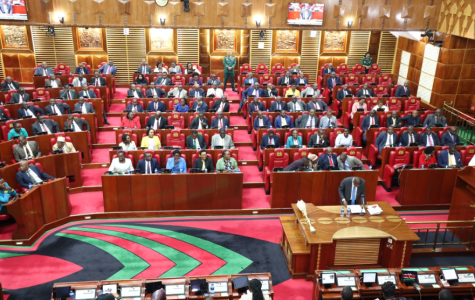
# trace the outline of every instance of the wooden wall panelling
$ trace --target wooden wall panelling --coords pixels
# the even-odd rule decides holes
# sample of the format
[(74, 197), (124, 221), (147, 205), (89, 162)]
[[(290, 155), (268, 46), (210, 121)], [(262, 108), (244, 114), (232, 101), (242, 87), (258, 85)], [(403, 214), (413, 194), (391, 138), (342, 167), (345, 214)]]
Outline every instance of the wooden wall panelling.
[(378, 56), (380, 43), (381, 35), (381, 31), (371, 31), (369, 44), (368, 49), (369, 52), (371, 52), (371, 56), (373, 60), (373, 63), (378, 63)]
[(77, 66), (80, 62), (85, 62), (89, 65), (90, 65), (93, 72), (97, 70), (98, 70), (98, 65), (99, 65), (103, 62), (108, 62), (108, 55), (97, 55), (87, 54), (84, 54), (80, 55), (76, 55), (76, 62)]
[(3, 83), (3, 81), (5, 77), (4, 69), (3, 64), (3, 55), (2, 58), (0, 60), (0, 79)]
[(199, 43), (200, 53), (200, 66), (202, 67), (204, 75), (205, 74), (210, 74), (210, 30), (208, 29), (200, 29)]
[[(395, 52), (396, 50), (397, 38), (388, 31), (380, 32), (380, 36), (378, 48), (378, 57), (377, 62), (381, 69), (381, 73), (392, 73), (392, 69), (394, 61)], [(374, 63), (374, 57), (373, 60)]]
[(438, 32), (474, 39), (475, 37), (475, 0), (457, 1), (443, 0), (439, 2), (438, 9), (436, 13), (438, 17), (437, 30)]
[(273, 44), (272, 35), (272, 30), (266, 30), (266, 35), (262, 41), (264, 44), (264, 48), (259, 50), (258, 45), (260, 41), (260, 30), (251, 30), (250, 53), (250, 64), (253, 69), (259, 64), (262, 63), (266, 64), (270, 69), (271, 65), (271, 60), (272, 42)]
[(300, 61), (301, 68), (306, 75), (307, 73), (309, 83), (316, 82), (318, 70), (318, 66), (320, 49), (321, 31), (317, 31), (316, 37), (311, 37), (311, 31), (305, 29), (302, 34), (303, 39), (302, 40), (301, 56)]
[(371, 32), (369, 31), (352, 31), (349, 41), (349, 50), (347, 64), (351, 69), (356, 63), (360, 63), (361, 59), (363, 58), (369, 47)]
[(178, 29), (177, 36), (178, 34), (178, 62), (185, 64), (189, 62), (194, 63), (199, 63), (199, 47), (200, 49), (199, 42), (199, 29)]
[(248, 63), (250, 62), (250, 56), (249, 58), (250, 52), (250, 30), (241, 30), (241, 64)]
[(147, 65), (148, 63), (151, 67), (155, 68), (158, 62), (161, 62), (168, 67), (171, 67), (171, 63), (174, 62), (176, 63), (178, 58), (178, 56), (168, 55), (147, 55)]

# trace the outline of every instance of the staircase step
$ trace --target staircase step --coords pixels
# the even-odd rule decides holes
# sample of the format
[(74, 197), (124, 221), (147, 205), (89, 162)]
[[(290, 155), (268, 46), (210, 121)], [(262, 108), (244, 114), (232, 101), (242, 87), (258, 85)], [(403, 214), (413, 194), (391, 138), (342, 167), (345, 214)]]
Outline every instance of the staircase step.
[(265, 182), (244, 182), (243, 184), (243, 188), (264, 188), (265, 186)]
[(252, 146), (252, 141), (250, 142), (234, 142), (234, 145), (237, 146)]
[(113, 143), (107, 143), (103, 144), (94, 144), (92, 145), (92, 149), (108, 149), (114, 147), (112, 146), (117, 146), (117, 144)]
[(239, 160), (238, 163), (240, 165), (258, 165), (258, 161), (256, 160)]
[(81, 164), (81, 168), (84, 169), (91, 169), (104, 168), (108, 168), (110, 165), (110, 163), (89, 163), (87, 164)]

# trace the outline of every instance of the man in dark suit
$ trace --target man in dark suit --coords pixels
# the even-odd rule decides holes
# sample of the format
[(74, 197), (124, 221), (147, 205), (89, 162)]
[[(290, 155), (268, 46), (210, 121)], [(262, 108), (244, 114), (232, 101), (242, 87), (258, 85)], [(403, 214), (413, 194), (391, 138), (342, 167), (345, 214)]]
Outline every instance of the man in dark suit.
[(317, 145), (320, 147), (328, 147), (331, 145), (330, 144), (326, 135), (324, 134), (324, 130), (320, 128), (317, 132), (317, 133), (311, 136), (309, 140), (308, 147), (314, 147)]
[(392, 111), (391, 116), (392, 117), (388, 117), (386, 121), (386, 127), (392, 126), (395, 127), (401, 127), (402, 125), (400, 118), (399, 119), (398, 114), (396, 111)]
[(243, 85), (246, 86), (253, 86), (254, 84), (259, 82), (258, 79), (258, 78), (253, 77), (253, 73), (251, 72), (247, 74), (247, 78), (245, 78)]
[(208, 119), (204, 117), (204, 112), (199, 112), (199, 113), (198, 117), (194, 118), (191, 123), (190, 128), (191, 129), (208, 129), (209, 125), (208, 124)]
[(294, 125), (291, 117), (286, 115), (286, 111), (284, 110), (282, 110), (279, 116), (275, 118), (274, 123), (276, 129), (281, 129), (283, 125), (284, 126), (289, 126), (289, 128), (294, 128)]
[(212, 159), (207, 155), (207, 151), (203, 149), (200, 152), (200, 157), (196, 159), (193, 163), (193, 168), (201, 170), (208, 173), (213, 173), (214, 171), (214, 167)]
[(281, 96), (277, 96), (275, 101), (271, 104), (270, 111), (271, 112), (280, 111), (284, 110), (285, 111), (287, 110), (287, 106), (285, 102), (283, 101)]
[(394, 96), (397, 97), (410, 97), (411, 90), (408, 88), (409, 82), (410, 81), (406, 80), (403, 86), (400, 86), (397, 88)]
[(381, 154), (382, 149), (388, 147), (396, 147), (398, 144), (398, 135), (394, 132), (394, 128), (393, 126), (389, 126), (387, 130), (387, 132), (381, 132), (378, 136), (375, 142), (376, 147), (379, 149), (379, 153)]
[(54, 74), (53, 70), (49, 67), (48, 67), (46, 62), (43, 62), (41, 66), (36, 68), (34, 75), (35, 76), (48, 76)]
[(376, 95), (372, 89), (368, 88), (368, 84), (366, 82), (363, 86), (363, 88), (358, 90), (357, 95), (357, 97), (365, 96), (368, 97), (376, 97)]
[(92, 104), (84, 101), (86, 100), (82, 97), (80, 99), (79, 97), (78, 103), (76, 103), (74, 107), (74, 111), (78, 111), (81, 113), (87, 114), (88, 113), (95, 113), (95, 111)]
[(12, 7), (11, 2), (7, 1), (8, 0), (3, 0), (0, 4), (0, 12), (1, 10), (2, 14), (6, 14), (10, 15), (13, 14), (13, 10)]
[(327, 88), (331, 91), (333, 91), (333, 87), (337, 85), (342, 85), (342, 82), (340, 77), (336, 76), (336, 73), (334, 72), (333, 71), (328, 79), (327, 77)]
[(22, 187), (28, 189), (30, 184), (34, 186), (40, 184), (44, 181), (49, 179), (54, 181), (55, 178), (43, 172), (35, 165), (30, 166), (27, 160), (22, 160), (20, 163), (20, 169), (16, 175), (17, 183)]
[(280, 148), (280, 140), (279, 136), (275, 135), (274, 131), (272, 130), (271, 129), (268, 133), (268, 134), (262, 136), (260, 147), (263, 151), (267, 145), (275, 145), (276, 148)]
[(356, 205), (361, 204), (361, 196), (365, 194), (365, 180), (359, 177), (350, 177), (343, 179), (338, 189), (339, 195), (341, 200), (341, 204), (346, 206), (349, 205)]
[(22, 134), (19, 138), (19, 144), (15, 145), (13, 149), (13, 153), (16, 162), (20, 162), (23, 159), (32, 159), (41, 157), (42, 154), (38, 145), (35, 141), (27, 141), (26, 137)]
[(253, 98), (262, 97), (262, 94), (263, 90), (259, 87), (259, 83), (256, 82), (254, 85), (255, 86), (251, 86), (244, 91), (242, 93), (242, 99), (239, 107), (238, 112), (240, 112), (245, 101), (247, 101), (248, 96), (249, 97), (255, 97)]
[(150, 87), (146, 92), (146, 97), (149, 98), (153, 98), (151, 97), (156, 96), (159, 98), (166, 98), (167, 96), (165, 91), (159, 87), (156, 86), (154, 82), (152, 82), (150, 83)]
[(144, 159), (139, 160), (136, 169), (140, 171), (140, 173), (145, 174), (152, 174), (156, 172), (158, 173), (161, 169), (159, 162), (154, 158), (152, 158), (152, 154), (149, 152), (145, 152), (144, 155)]
[(337, 160), (339, 167), (340, 170), (351, 170), (355, 167), (358, 167), (364, 170), (364, 166), (361, 160), (354, 156), (350, 156), (345, 153), (341, 153)]
[(94, 77), (92, 78), (91, 79), (90, 85), (97, 86), (107, 86), (107, 83), (105, 78), (101, 77), (98, 71), (95, 71), (94, 73)]
[(306, 110), (309, 111), (312, 109), (316, 110), (314, 111), (320, 110), (327, 111), (328, 109), (328, 108), (327, 104), (320, 99), (315, 96), (312, 96), (311, 100), (307, 105)]
[(305, 74), (301, 73), (299, 74), (299, 78), (296, 78), (293, 83), (293, 84), (301, 86), (308, 85), (308, 79), (304, 77), (304, 75)]
[(158, 76), (155, 82), (156, 85), (164, 86), (168, 85), (172, 85), (173, 84), (171, 78), (169, 78), (166, 76)]
[(75, 74), (90, 74), (89, 69), (86, 67), (85, 67), (83, 63), (79, 63), (78, 67), (76, 67), (75, 72)]
[(82, 97), (92, 99), (97, 98), (97, 96), (93, 90), (88, 90), (88, 86), (85, 84), (84, 84), (81, 91), (79, 91), (78, 96), (78, 97)]
[(221, 98), (221, 100), (217, 100), (213, 105), (211, 108), (211, 110), (213, 110), (217, 112), (229, 112), (230, 106), (227, 100), (227, 96), (223, 95)]
[(62, 83), (60, 79), (59, 78), (55, 78), (55, 75), (53, 74), (48, 77), (50, 78), (45, 81), (45, 87), (58, 88), (62, 87)]
[(225, 129), (229, 128), (229, 121), (228, 119), (223, 117), (223, 113), (222, 112), (218, 112), (217, 114), (217, 118), (213, 119), (211, 123), (211, 128), (214, 129), (219, 129), (223, 128)]
[(132, 98), (132, 103), (128, 105), (127, 104), (126, 110), (129, 111), (138, 112), (140, 113), (144, 112), (143, 106), (139, 104), (138, 105), (138, 101), (135, 97), (133, 100)]
[(115, 76), (116, 72), (117, 72), (117, 68), (114, 64), (112, 60), (110, 60), (108, 65), (107, 63), (102, 66), (98, 71), (103, 74), (112, 74), (110, 75)]
[(56, 103), (56, 99), (50, 99), (49, 102), (50, 104), (44, 108), (47, 115), (63, 115), (66, 113), (63, 105), (59, 105), (63, 103)]
[(22, 105), (18, 110), (18, 118), (21, 119), (27, 116), (37, 117), (38, 113), (40, 115), (44, 115), (44, 111), (40, 108), (35, 107), (32, 105), (28, 105), (28, 103), (26, 102), (22, 102), (21, 105)]
[(278, 93), (278, 90), (270, 83), (268, 83), (262, 93), (262, 97), (277, 97)]
[(186, 145), (187, 149), (205, 149), (207, 148), (207, 144), (204, 138), (200, 133), (199, 135), (197, 130), (192, 130), (191, 133), (191, 135), (186, 137)]
[(146, 64), (146, 60), (144, 59), (142, 59), (141, 65), (138, 67), (137, 72), (144, 74), (151, 74), (152, 72), (151, 67)]
[(407, 116), (403, 117), (400, 118), (401, 121), (404, 121), (404, 126), (408, 127), (409, 126), (413, 126), (422, 125), (421, 118), (422, 117), (418, 116), (418, 112), (419, 111), (415, 110), (411, 113), (413, 114), (408, 114)]
[(1, 91), (17, 90), (18, 91), (20, 87), (18, 83), (18, 82), (11, 80), (13, 79), (9, 76), (7, 76), (5, 81), (1, 83)]
[(337, 98), (339, 101), (343, 101), (343, 99), (347, 96), (353, 96), (352, 93), (353, 92), (349, 89), (347, 84), (345, 84), (342, 89), (337, 92)]
[(281, 76), (278, 81), (278, 86), (285, 86), (292, 85), (294, 81), (292, 77), (290, 76), (290, 72), (286, 71), (284, 76)]
[(298, 128), (318, 128), (318, 122), (319, 124), (318, 116), (316, 116), (316, 112), (314, 109), (310, 109), (309, 114), (303, 114), (298, 118), (295, 121), (295, 127)]
[(450, 168), (454, 167), (461, 168), (463, 167), (463, 161), (462, 161), (460, 152), (457, 151), (456, 146), (457, 145), (453, 144), (449, 146), (449, 149), (441, 151), (438, 156), (437, 161), (439, 167), (442, 168)]
[(194, 98), (199, 96), (204, 97), (205, 97), (205, 93), (203, 89), (202, 88), (201, 89), (199, 84), (195, 84), (193, 89), (190, 89), (189, 93), (189, 97)]
[(12, 94), (10, 101), (11, 104), (16, 104), (26, 102), (30, 101), (29, 100), (29, 96), (25, 91), (23, 87), (20, 87), (17, 93)]
[(155, 95), (154, 97), (153, 95), (153, 101), (149, 103), (147, 107), (147, 111), (152, 112), (158, 112), (156, 111), (166, 112), (166, 108), (164, 103), (160, 101), (159, 100), (159, 96)]
[(70, 89), (70, 85), (68, 84), (64, 84), (63, 87), (64, 87), (63, 90), (60, 91), (60, 97), (64, 100), (68, 100), (77, 99), (78, 97), (76, 91), (72, 89)]
[(159, 129), (164, 129), (164, 127), (168, 125), (168, 121), (166, 117), (161, 116), (161, 112), (160, 110), (156, 112), (154, 116), (151, 116), (148, 120), (147, 125), (146, 123), (146, 128), (152, 128), (156, 130)]
[(380, 116), (376, 116), (376, 112), (373, 110), (371, 110), (370, 114), (364, 117), (361, 123), (361, 128), (363, 131), (363, 138), (366, 142), (366, 134), (367, 130), (369, 130), (372, 125), (380, 126), (379, 117)]
[(460, 141), (459, 137), (457, 133), (457, 130), (455, 126), (451, 126), (449, 129), (449, 130), (442, 134), (441, 139), (441, 145), (444, 146), (449, 146), (451, 145), (460, 143)]
[(127, 98), (144, 98), (144, 96), (141, 90), (142, 89), (137, 89), (135, 84), (130, 84), (130, 89), (127, 90)]
[(446, 118), (442, 115), (442, 113), (441, 109), (436, 109), (435, 113), (433, 114), (428, 115), (426, 119), (424, 121), (423, 125), (429, 127), (435, 127), (435, 126), (439, 127), (443, 127), (447, 126), (447, 122)]
[(252, 101), (249, 105), (249, 114), (251, 115), (256, 111), (264, 111), (266, 110), (263, 103), (259, 101), (260, 100), (256, 97), (257, 98), (253, 98), (253, 103)]
[(331, 147), (327, 147), (326, 149), (326, 153), (320, 156), (318, 160), (318, 170), (325, 170), (327, 166), (337, 167), (335, 168), (338, 169), (337, 155), (333, 153), (333, 149)]
[(215, 73), (211, 74), (211, 79), (210, 77), (207, 81), (207, 85), (210, 86), (214, 84), (215, 83), (216, 83), (218, 87), (219, 86), (221, 85), (221, 82), (217, 77)]
[(411, 143), (418, 143), (419, 139), (419, 135), (418, 133), (414, 131), (414, 125), (413, 127), (412, 125), (408, 127), (407, 131), (402, 133), (400, 139), (400, 145), (404, 147), (408, 147)]
[(60, 132), (59, 124), (56, 122), (50, 119), (44, 119), (44, 116), (39, 115), (41, 116), (38, 116), (37, 120), (38, 121), (33, 124), (32, 125), (32, 129), (33, 133), (35, 136), (40, 134), (44, 132), (47, 134), (57, 133)]
[(419, 139), (419, 143), (421, 147), (432, 146), (439, 146), (440, 144), (440, 142), (437, 134), (432, 132), (430, 127), (427, 127), (424, 133), (421, 133)]
[(322, 78), (326, 77), (325, 76), (325, 75), (330, 74), (333, 72), (337, 73), (336, 72), (335, 68), (333, 68), (332, 63), (328, 63), (326, 69), (325, 67), (322, 74)]
[(265, 127), (268, 128), (272, 127), (272, 125), (270, 121), (270, 118), (266, 116), (264, 116), (261, 110), (258, 110), (257, 113), (257, 117), (255, 118), (253, 126), (255, 130), (257, 130), (261, 127)]
[(199, 96), (196, 100), (193, 101), (193, 106), (192, 104), (191, 110), (193, 110), (199, 112), (207, 112), (208, 108), (208, 105), (203, 101), (203, 97)]
[(64, 122), (64, 130), (69, 129), (73, 131), (73, 132), (77, 132), (84, 131), (85, 126), (86, 128), (87, 129), (85, 130), (90, 131), (90, 126), (89, 122), (80, 118), (77, 118), (72, 115), (68, 115), (68, 117), (67, 121)]

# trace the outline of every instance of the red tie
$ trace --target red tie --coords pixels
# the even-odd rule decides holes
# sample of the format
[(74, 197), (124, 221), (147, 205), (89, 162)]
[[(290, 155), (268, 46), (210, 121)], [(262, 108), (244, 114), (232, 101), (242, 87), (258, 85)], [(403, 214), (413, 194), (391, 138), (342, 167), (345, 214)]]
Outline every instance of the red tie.
[(333, 86), (335, 86), (335, 79), (332, 79), (333, 83)]
[(413, 137), (411, 133), (410, 136), (410, 143), (413, 143)]
[(333, 162), (331, 156), (329, 156), (330, 167), (331, 166), (333, 166)]
[(46, 131), (47, 133), (47, 130), (44, 124), (42, 125), (45, 133)]
[(96, 86), (98, 86), (98, 78), (96, 78), (95, 85)]
[(107, 73), (108, 74), (110, 74), (111, 68), (112, 67), (109, 67)]
[(371, 117), (371, 125), (374, 125), (374, 118)]
[(68, 99), (71, 100), (71, 96), (69, 90), (68, 93)]
[(157, 111), (157, 103), (155, 103), (154, 106), (155, 111)]
[(429, 145), (432, 146), (433, 146), (433, 144), (431, 136), (428, 136), (429, 141)]
[(223, 128), (222, 118), (221, 120), (220, 118), (220, 128)]

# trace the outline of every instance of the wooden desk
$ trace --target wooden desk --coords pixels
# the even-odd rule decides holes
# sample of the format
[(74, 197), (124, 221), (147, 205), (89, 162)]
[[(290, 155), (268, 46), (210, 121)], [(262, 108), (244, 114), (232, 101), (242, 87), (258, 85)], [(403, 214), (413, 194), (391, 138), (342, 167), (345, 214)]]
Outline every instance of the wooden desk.
[(303, 200), (307, 203), (311, 203), (316, 206), (323, 205), (340, 205), (340, 198), (338, 192), (338, 188), (344, 178), (355, 176), (363, 178), (366, 182), (366, 202), (375, 201), (376, 189), (378, 182), (378, 175), (376, 170), (372, 171), (365, 171), (332, 171), (296, 172), (272, 172), (271, 177), (271, 208), (288, 208), (299, 200)]
[[(422, 297), (432, 296), (433, 297), (437, 297), (443, 286), (439, 277), (437, 273), (434, 268), (404, 268), (396, 270), (398, 280), (402, 278), (401, 275), (402, 271), (416, 271), (418, 275), (429, 274), (435, 274), (436, 281), (439, 287), (424, 287), (420, 285)], [(408, 285), (401, 283), (402, 290), (401, 291), (401, 297), (419, 297), (419, 292), (411, 285), (413, 284)]]
[(437, 277), (441, 283), (441, 287), (445, 288), (450, 290), (454, 296), (462, 296), (473, 295), (473, 291), (474, 285), (471, 283), (460, 282), (460, 279), (458, 285), (450, 285), (448, 282), (440, 280), (440, 274), (442, 274), (442, 270), (445, 269), (455, 268), (456, 271), (459, 277), (464, 274), (469, 273), (475, 273), (475, 268), (472, 266), (447, 266), (443, 267), (435, 267), (433, 268), (436, 272)]
[[(348, 103), (349, 101), (353, 101), (360, 98), (358, 97), (350, 98), (348, 98), (345, 97), (342, 102), (341, 105), (342, 115), (344, 116), (347, 111), (348, 113)], [(400, 101), (402, 105), (401, 107), (401, 111), (405, 111), (405, 100), (407, 100), (410, 98), (408, 97), (390, 97), (391, 99), (395, 98)], [(385, 97), (373, 97), (383, 100), (389, 100), (389, 98)], [(422, 99), (419, 97), (414, 97), (417, 98), (415, 99), (420, 101)], [(367, 98), (367, 102), (368, 100), (373, 98)]]
[[(192, 113), (178, 113), (181, 114), (179, 115), (184, 117), (184, 121), (185, 127), (184, 129), (188, 128), (191, 126), (190, 117), (194, 118), (198, 116), (198, 114)], [(139, 116), (142, 128), (146, 128), (146, 123), (145, 118), (148, 116), (155, 116), (155, 112), (145, 112), (143, 113), (136, 113), (135, 116)], [(217, 114), (215, 113), (208, 112), (204, 113), (205, 117), (208, 121), (208, 126), (211, 126), (211, 118), (215, 116)], [(223, 113), (223, 117), (228, 119), (230, 123), (230, 127), (232, 127), (231, 122), (230, 114), (229, 112), (227, 113)], [(161, 116), (167, 118), (173, 114), (174, 113), (168, 112), (166, 113), (161, 113)], [(127, 113), (121, 113), (121, 120), (127, 116)]]
[[(153, 98), (139, 98), (138, 101), (142, 101), (143, 103), (143, 107), (144, 111), (146, 111), (149, 104), (153, 102)], [(174, 98), (161, 98), (158, 100), (164, 104), (167, 111), (169, 110), (169, 102), (175, 101), (174, 100)], [(214, 98), (203, 98), (203, 102), (207, 104), (208, 106), (208, 110), (211, 109), (210, 102), (214, 102)], [(187, 104), (189, 107), (189, 109), (191, 109), (195, 100), (193, 99), (195, 98), (187, 98)], [(124, 101), (124, 110), (126, 110), (127, 106), (127, 102), (131, 102), (133, 98), (126, 98)], [(229, 101), (227, 102), (233, 102), (231, 101), (233, 100)]]
[[(475, 216), (475, 167), (466, 167), (458, 172), (451, 203), (449, 214), (449, 221), (474, 220)], [(463, 235), (458, 231), (456, 231), (456, 236), (464, 242), (468, 242), (472, 238), (469, 230), (464, 230)], [(471, 227), (473, 223), (460, 223), (456, 225), (462, 227)], [(472, 251), (474, 247), (472, 243)]]
[(176, 210), (232, 209), (242, 209), (242, 195), (243, 173), (211, 173), (209, 174), (168, 174), (128, 175), (102, 175), (102, 180), (105, 212)]
[[(255, 118), (257, 118), (257, 112), (254, 112), (248, 119), (247, 117), (248, 132), (251, 132), (253, 129)], [(278, 112), (267, 112), (267, 116), (272, 116), (272, 127), (275, 127), (275, 119), (281, 114)], [(302, 116), (303, 112), (287, 112), (286, 115), (291, 116), (293, 117), (294, 121), (294, 127), (295, 125), (295, 121), (298, 117)], [(323, 112), (317, 112), (316, 115), (317, 117), (323, 114)]]
[[(311, 129), (298, 128), (284, 129), (275, 129), (274, 127), (274, 133), (280, 135), (280, 142), (282, 147), (286, 144), (285, 135), (285, 133), (290, 132), (295, 129), (300, 133), (302, 133), (302, 144), (304, 145), (308, 145), (309, 140), (307, 139), (307, 135), (310, 131), (313, 134), (318, 131), (319, 128)], [(262, 138), (263, 135), (267, 134), (267, 129), (259, 129), (257, 132), (257, 145), (260, 145)], [(335, 129), (325, 128), (324, 129), (324, 133), (327, 137), (329, 140), (329, 133), (333, 131)]]
[(27, 239), (34, 235), (43, 225), (53, 222), (66, 217), (70, 215), (68, 195), (66, 189), (66, 178), (61, 178), (41, 185), (34, 188), (14, 201), (4, 204), (7, 208), (9, 214), (15, 218), (18, 227), (11, 237), (14, 239)]
[[(283, 230), (283, 236), (281, 240), (281, 246), (286, 258), (289, 271), (293, 278), (301, 278), (314, 279), (316, 270), (321, 270), (331, 268), (351, 268), (355, 266), (364, 266), (370, 268), (390, 268), (403, 266), (408, 266), (410, 259), (413, 242), (420, 239), (387, 202), (377, 202), (383, 211), (379, 216), (370, 216), (368, 212), (363, 216), (353, 215), (349, 218), (340, 216), (341, 205), (331, 206), (315, 206), (310, 203), (306, 204), (308, 216), (317, 231), (313, 235), (309, 229), (309, 225), (302, 224), (303, 216), (295, 204), (291, 204), (296, 216), (290, 217), (280, 217)], [(349, 256), (348, 253), (354, 253), (357, 247), (358, 254)], [(298, 260), (293, 258), (294, 251), (298, 256)]]
[(326, 271), (316, 270), (313, 282), (314, 283), (313, 290), (313, 300), (337, 300), (341, 299), (341, 293), (344, 287), (338, 287), (337, 284), (332, 284), (330, 288), (326, 288), (321, 284), (319, 282), (322, 274), (327, 273), (335, 273), (336, 276), (335, 281), (336, 283), (338, 277), (354, 277), (356, 285), (353, 291), (353, 299), (361, 299), (361, 295), (357, 292), (362, 289), (362, 284), (360, 281), (359, 275), (356, 270), (340, 270), (336, 271), (332, 270), (324, 270)]

